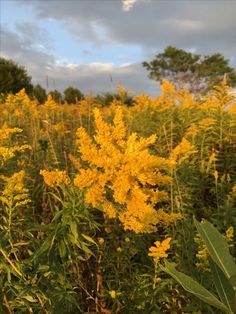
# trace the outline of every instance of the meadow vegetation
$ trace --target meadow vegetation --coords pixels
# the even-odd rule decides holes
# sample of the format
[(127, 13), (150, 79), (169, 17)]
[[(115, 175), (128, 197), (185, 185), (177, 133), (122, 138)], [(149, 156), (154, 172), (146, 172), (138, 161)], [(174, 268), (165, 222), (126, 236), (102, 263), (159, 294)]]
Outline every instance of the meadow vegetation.
[[(185, 89), (177, 90), (171, 82), (163, 81), (162, 94), (156, 98), (143, 94), (135, 96), (121, 86), (117, 87), (119, 96), (104, 104), (90, 94), (80, 99), (74, 104), (57, 104), (50, 94), (43, 104), (29, 98), (24, 90), (4, 97), (1, 104), (0, 133), (0, 313), (53, 313), (57, 314), (82, 313), (154, 313), (233, 313), (233, 306), (221, 297), (213, 277), (212, 266), (216, 260), (204, 238), (204, 230), (215, 227), (221, 235), (225, 253), (227, 244), (232, 256), (236, 256), (235, 242), (236, 214), (236, 100), (225, 81), (206, 95), (195, 97)], [(176, 269), (202, 284), (207, 290), (220, 297), (218, 302), (208, 304), (207, 300), (199, 299), (185, 290), (177, 279), (179, 275)], [(235, 284), (231, 280), (227, 291), (235, 291)], [(127, 106), (127, 95), (133, 99)], [(197, 223), (205, 218), (204, 224)], [(212, 223), (207, 226), (206, 220)]]

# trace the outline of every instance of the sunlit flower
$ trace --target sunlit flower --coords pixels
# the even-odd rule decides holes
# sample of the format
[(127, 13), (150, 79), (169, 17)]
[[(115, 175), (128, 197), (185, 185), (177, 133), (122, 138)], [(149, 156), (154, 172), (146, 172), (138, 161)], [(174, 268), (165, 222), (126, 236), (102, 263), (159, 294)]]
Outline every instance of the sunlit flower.
[[(128, 136), (124, 122), (121, 108), (117, 108), (115, 114), (112, 125), (105, 122), (100, 111), (95, 108), (94, 113), (96, 131), (93, 138), (89, 136), (84, 128), (78, 128), (77, 133), (79, 150), (81, 154), (81, 159), (88, 164), (87, 168), (78, 167), (79, 173), (74, 180), (74, 184), (80, 190), (85, 189), (85, 201), (94, 207), (98, 207), (103, 209), (105, 215), (109, 218), (119, 218), (123, 225), (125, 230), (132, 230), (138, 233), (156, 231), (156, 225), (159, 220), (158, 213), (154, 207), (156, 203), (168, 199), (168, 194), (164, 191), (160, 191), (157, 187), (170, 184), (172, 178), (164, 173), (173, 166), (173, 160), (151, 155), (148, 150), (149, 146), (154, 144), (157, 136), (153, 135), (147, 138), (140, 138), (135, 132)], [(106, 195), (110, 195), (109, 199)]]
[(167, 258), (168, 257), (168, 253), (166, 251), (170, 248), (170, 244), (171, 238), (169, 237), (165, 239), (162, 242), (158, 241), (154, 242), (155, 246), (150, 247), (149, 250), (148, 256), (150, 256), (154, 258), (155, 262), (159, 262), (159, 260), (163, 258)]
[(40, 174), (44, 177), (45, 184), (49, 186), (50, 187), (55, 187), (63, 185), (68, 185), (70, 181), (65, 171), (61, 171), (57, 169), (50, 171), (44, 170), (40, 170)]
[(104, 238), (100, 238), (102, 237), (98, 238), (98, 243), (101, 245), (103, 245), (105, 241)]
[(110, 292), (109, 290), (109, 293), (112, 299), (115, 299), (117, 295), (116, 291), (115, 290), (111, 290)]

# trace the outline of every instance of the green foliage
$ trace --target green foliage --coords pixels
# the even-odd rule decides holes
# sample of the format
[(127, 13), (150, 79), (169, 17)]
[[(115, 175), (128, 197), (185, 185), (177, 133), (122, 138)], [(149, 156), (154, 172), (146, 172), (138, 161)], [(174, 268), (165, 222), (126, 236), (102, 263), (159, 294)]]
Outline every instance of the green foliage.
[(78, 297), (83, 298), (85, 282), (82, 282), (83, 270), (82, 262), (87, 263), (93, 254), (91, 247), (96, 247), (96, 243), (92, 238), (97, 226), (97, 225), (87, 207), (84, 206), (83, 197), (73, 189), (69, 192), (58, 190), (53, 196), (58, 202), (54, 209), (51, 222), (46, 225), (40, 224), (30, 219), (23, 221), (23, 227), (15, 218), (11, 225), (11, 233), (15, 236), (10, 239), (5, 230), (10, 230), (3, 226), (0, 230), (0, 271), (1, 275), (0, 284), (4, 298), (1, 303), (0, 307), (1, 313), (7, 313), (9, 309), (28, 313), (46, 313), (48, 310), (51, 313), (83, 313)]
[(102, 107), (109, 106), (115, 99), (118, 103), (119, 102), (128, 106), (131, 106), (135, 104), (135, 102), (132, 97), (127, 94), (127, 92), (123, 95), (122, 96), (118, 93), (112, 93), (108, 92), (96, 96), (95, 98), (95, 102), (100, 106)]
[(203, 221), (200, 223), (194, 218), (195, 225), (207, 248), (209, 255), (211, 270), (215, 287), (221, 300), (220, 302), (214, 294), (210, 292), (196, 281), (190, 277), (176, 270), (172, 263), (166, 262), (165, 267), (161, 266), (162, 270), (166, 272), (179, 282), (185, 290), (193, 294), (205, 302), (222, 310), (227, 313), (235, 313), (236, 309), (235, 299), (236, 289), (236, 284), (235, 280), (236, 274), (236, 265), (233, 258), (230, 254), (227, 242), (213, 225), (207, 221)]
[(78, 89), (76, 88), (74, 88), (70, 86), (71, 87), (66, 88), (64, 91), (64, 98), (65, 102), (69, 103), (70, 104), (74, 104), (79, 101), (83, 99), (84, 97), (83, 93)]
[(33, 90), (33, 94), (36, 99), (37, 99), (40, 104), (42, 104), (46, 101), (47, 97), (46, 91), (41, 85), (37, 84), (38, 85), (34, 86)]
[(49, 94), (50, 95), (51, 95), (53, 100), (58, 103), (62, 103), (63, 101), (63, 97), (61, 93), (57, 90), (52, 90), (54, 91), (50, 91)]
[(155, 59), (150, 62), (143, 62), (143, 66), (149, 71), (150, 78), (160, 82), (166, 80), (173, 82), (177, 88), (182, 89), (180, 88), (186, 87), (196, 94), (202, 94), (207, 92), (220, 83), (225, 75), (227, 76), (228, 82), (231, 87), (236, 86), (236, 73), (235, 69), (229, 66), (229, 61), (224, 58), (219, 52), (212, 55), (202, 57), (198, 54), (194, 54), (171, 46), (167, 46), (163, 53), (156, 55)]
[(5, 59), (1, 57), (0, 58), (0, 83), (1, 81), (0, 90), (0, 95), (1, 93), (5, 94), (12, 93), (14, 94), (18, 92), (22, 89), (25, 88), (25, 89), (27, 93), (31, 93), (33, 88), (32, 84), (31, 83), (31, 78), (29, 77), (25, 68), (15, 63), (11, 60)]
[[(18, 135), (11, 138), (7, 143), (7, 147), (28, 143), (33, 148), (22, 154), (18, 153), (1, 168), (1, 173), (7, 176), (24, 168), (26, 175), (26, 184), (32, 202), (20, 208), (8, 208), (0, 201), (0, 313), (60, 313), (64, 314), (77, 313), (153, 313), (182, 314), (221, 313), (227, 308), (232, 308), (235, 280), (234, 269), (227, 246), (220, 244), (222, 239), (204, 222), (199, 226), (204, 236), (210, 230), (210, 235), (214, 240), (206, 240), (212, 252), (214, 245), (221, 245), (216, 252), (224, 256), (225, 260), (215, 254), (209, 260), (208, 268), (210, 271), (193, 267), (200, 261), (196, 256), (197, 245), (194, 241), (196, 233), (192, 218), (193, 214), (199, 219), (204, 217), (210, 220), (223, 235), (229, 226), (236, 227), (236, 197), (233, 193), (236, 180), (236, 128), (235, 109), (230, 107), (235, 101), (225, 83), (206, 96), (193, 101), (185, 91), (177, 92), (167, 83), (162, 95), (154, 100), (146, 94), (131, 98), (133, 106), (127, 106), (125, 92), (118, 94), (115, 99), (110, 93), (105, 101), (89, 96), (76, 106), (37, 106), (22, 93), (18, 97), (9, 96), (9, 101), (2, 104), (1, 126), (21, 127), (23, 131)], [(182, 213), (184, 220), (168, 226), (158, 226), (158, 232), (153, 234), (136, 234), (123, 230), (116, 219), (108, 219), (100, 209), (95, 209), (84, 202), (84, 196), (73, 187), (73, 178), (81, 168), (81, 159), (76, 147), (75, 133), (79, 126), (84, 126), (91, 137), (95, 135), (95, 130), (91, 112), (98, 103), (108, 122), (114, 114), (113, 107), (122, 105), (129, 134), (135, 131), (139, 136), (148, 137), (155, 133), (158, 139), (151, 147), (152, 153), (167, 159), (185, 136), (197, 152), (169, 171), (173, 181), (165, 187), (165, 191), (170, 195), (169, 199), (161, 201), (155, 206), (164, 210)], [(173, 264), (167, 263), (166, 267), (176, 280), (160, 269), (148, 255), (148, 249), (156, 240), (163, 240), (166, 235), (172, 239), (168, 257)], [(71, 179), (68, 186), (60, 185), (53, 189), (45, 185), (39, 173), (41, 169), (55, 169), (65, 170)], [(200, 289), (202, 300), (196, 298), (181, 287), (182, 283), (188, 290), (194, 292)], [(229, 244), (230, 253), (235, 256), (235, 236)], [(189, 129), (194, 126), (196, 133), (189, 135)], [(226, 265), (230, 270), (226, 272), (222, 270), (222, 265)], [(174, 264), (178, 267), (185, 275), (174, 269)], [(206, 304), (209, 300), (216, 308)], [(4, 187), (0, 180), (1, 193)]]

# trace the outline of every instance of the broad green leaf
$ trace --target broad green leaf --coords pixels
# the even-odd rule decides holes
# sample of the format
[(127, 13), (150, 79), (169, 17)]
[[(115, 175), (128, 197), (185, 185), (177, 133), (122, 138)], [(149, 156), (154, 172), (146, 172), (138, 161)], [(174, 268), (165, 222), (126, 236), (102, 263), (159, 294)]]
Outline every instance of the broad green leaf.
[(183, 273), (176, 270), (172, 263), (168, 263), (166, 260), (166, 265), (165, 267), (161, 266), (161, 269), (167, 273), (171, 276), (187, 291), (193, 294), (203, 301), (226, 312), (227, 313), (233, 313), (221, 302), (220, 302), (214, 294), (210, 292), (196, 281), (189, 276), (188, 276)]
[(232, 276), (231, 276), (229, 280), (232, 286), (235, 287), (236, 287), (236, 274)]
[(229, 280), (231, 277), (236, 275), (236, 265), (233, 258), (230, 254), (228, 245), (224, 238), (223, 237), (219, 232), (212, 224), (205, 220), (203, 220), (200, 224), (194, 217), (194, 222), (198, 231), (206, 245), (209, 253), (214, 262), (219, 266)]
[(210, 258), (209, 261), (213, 278), (216, 289), (221, 300), (227, 307), (233, 311), (234, 305), (234, 290), (229, 281), (223, 272), (214, 261)]

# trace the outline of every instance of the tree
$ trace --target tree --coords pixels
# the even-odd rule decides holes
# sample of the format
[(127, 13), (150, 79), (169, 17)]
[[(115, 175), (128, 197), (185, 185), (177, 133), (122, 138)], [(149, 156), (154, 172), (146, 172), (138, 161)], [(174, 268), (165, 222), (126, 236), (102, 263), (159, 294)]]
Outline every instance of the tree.
[(31, 83), (31, 77), (29, 77), (25, 68), (15, 63), (11, 60), (8, 60), (4, 58), (0, 57), (0, 83), (1, 81), (0, 89), (0, 93), (6, 94), (8, 93), (12, 93), (14, 94), (18, 92), (22, 89), (25, 88), (25, 89), (27, 93), (31, 93), (33, 89), (33, 87)]
[(72, 104), (74, 104), (79, 101), (83, 99), (84, 97), (83, 93), (78, 89), (76, 88), (74, 88), (70, 86), (71, 87), (66, 88), (64, 91), (64, 99), (67, 103)]
[(150, 62), (143, 62), (143, 66), (149, 71), (149, 77), (157, 81), (161, 82), (165, 80), (171, 81), (179, 89), (185, 87), (195, 94), (202, 93), (207, 93), (213, 86), (218, 84), (222, 81), (225, 74), (228, 80), (228, 84), (232, 87), (236, 86), (236, 73), (235, 69), (229, 66), (229, 61), (224, 58), (224, 56), (219, 53), (203, 57), (198, 54), (194, 54), (172, 46), (168, 46), (163, 53), (156, 55), (155, 59)]
[(37, 84), (38, 85), (34, 86), (33, 90), (33, 94), (35, 98), (39, 101), (40, 104), (42, 104), (46, 101), (47, 97), (46, 91), (41, 85)]
[(49, 93), (52, 97), (53, 100), (58, 103), (62, 103), (63, 102), (63, 98), (61, 93), (57, 90), (52, 90), (54, 91), (50, 91)]
[(130, 106), (134, 105), (135, 102), (133, 98), (126, 93), (125, 93), (122, 98), (121, 95), (117, 93), (113, 93), (107, 92), (96, 96), (95, 99), (96, 103), (98, 103), (101, 107), (110, 105), (113, 100), (123, 101), (121, 102), (125, 104), (125, 105)]

